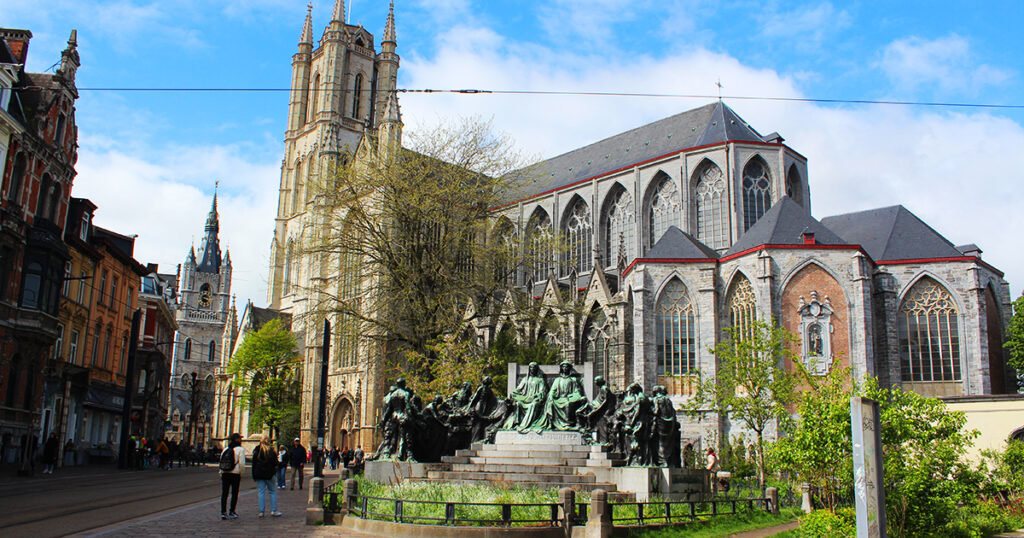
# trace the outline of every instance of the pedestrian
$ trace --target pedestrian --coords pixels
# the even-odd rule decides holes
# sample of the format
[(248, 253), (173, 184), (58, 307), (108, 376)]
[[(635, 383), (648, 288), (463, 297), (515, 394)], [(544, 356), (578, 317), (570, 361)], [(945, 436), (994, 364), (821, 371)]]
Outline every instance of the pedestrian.
[(43, 472), (45, 474), (52, 474), (59, 454), (59, 442), (55, 432), (51, 432), (44, 446), (43, 457), (43, 462), (45, 466)]
[[(236, 510), (241, 477), (245, 462), (245, 451), (241, 444), (241, 434), (233, 433), (230, 438), (229, 446), (221, 453), (219, 467), (222, 484), (221, 507), (221, 520), (238, 518)], [(227, 510), (227, 502), (229, 491), (231, 495), (230, 513)]]
[(332, 470), (337, 469), (340, 458), (340, 452), (335, 445), (330, 452), (330, 465)]
[(360, 445), (358, 445), (353, 455), (354, 465), (354, 473), (358, 473), (362, 471), (363, 464), (364, 458), (364, 452)]
[(298, 479), (300, 491), (303, 484), (303, 469), (307, 459), (307, 451), (305, 447), (301, 445), (299, 438), (295, 438), (293, 442), (293, 446), (289, 454), (289, 465), (291, 468), (291, 490), (295, 489), (296, 476)]
[(170, 460), (170, 450), (168, 445), (162, 437), (157, 446), (156, 450), (158, 458), (158, 465), (160, 469), (170, 470), (169, 464)]
[(348, 468), (351, 461), (353, 457), (352, 454), (352, 450), (346, 446), (345, 446), (341, 453), (341, 457), (342, 463), (343, 468)]
[(718, 459), (715, 452), (712, 448), (708, 448), (706, 458), (706, 470), (710, 471), (714, 471), (718, 463)]
[(278, 455), (279, 465), (277, 470), (278, 488), (283, 490), (286, 486), (286, 478), (289, 459), (289, 451), (285, 445), (280, 445)]
[(277, 490), (271, 482), (277, 473), (279, 460), (271, 444), (269, 435), (264, 433), (259, 436), (260, 443), (254, 450), (252, 456), (252, 475), (257, 484), (258, 492), (258, 502), (259, 508), (258, 517), (264, 517), (266, 506), (266, 498), (269, 493), (271, 513), (272, 518), (282, 516), (277, 507)]

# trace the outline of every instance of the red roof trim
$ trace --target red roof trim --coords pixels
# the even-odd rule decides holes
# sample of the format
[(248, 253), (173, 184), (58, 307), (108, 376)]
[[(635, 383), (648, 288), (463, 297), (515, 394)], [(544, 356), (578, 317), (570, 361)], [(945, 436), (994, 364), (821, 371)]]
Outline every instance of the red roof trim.
[(808, 250), (858, 250), (870, 258), (864, 250), (858, 245), (829, 245), (828, 244), (788, 244), (784, 245), (776, 244), (765, 244), (758, 246), (733, 254), (720, 258), (719, 261), (723, 262), (747, 255), (751, 253), (766, 249), (785, 249)]
[[(639, 166), (674, 156), (684, 152), (694, 151), (729, 144), (745, 144), (767, 146), (785, 147), (791, 151), (793, 150), (781, 143), (755, 142), (725, 140), (727, 141), (679, 149), (671, 152), (613, 170), (573, 182), (569, 184), (547, 190), (527, 197), (522, 199), (510, 202), (495, 207), (491, 210), (497, 210), (528, 201), (559, 191), (569, 189), (583, 183), (615, 174)], [(799, 156), (804, 157), (794, 151)]]

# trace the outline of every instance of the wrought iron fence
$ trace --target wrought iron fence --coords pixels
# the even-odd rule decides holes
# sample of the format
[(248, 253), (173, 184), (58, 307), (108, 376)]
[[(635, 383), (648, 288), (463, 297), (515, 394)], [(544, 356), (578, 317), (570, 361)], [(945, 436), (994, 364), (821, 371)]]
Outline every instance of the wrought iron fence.
[(769, 511), (769, 500), (763, 497), (755, 498), (718, 499), (706, 501), (657, 501), (630, 503), (612, 503), (608, 506), (611, 511), (611, 518), (613, 526), (636, 526), (656, 524), (666, 524), (692, 522), (700, 518), (731, 515), (758, 510)]
[[(357, 494), (348, 498), (348, 514), (359, 518), (404, 523), (455, 526), (492, 526), (501, 527), (524, 526), (563, 526), (559, 511), (560, 503), (477, 503), (413, 500), (378, 497)], [(344, 498), (344, 492), (330, 491), (325, 493), (325, 508), (329, 511), (337, 511), (341, 509)]]

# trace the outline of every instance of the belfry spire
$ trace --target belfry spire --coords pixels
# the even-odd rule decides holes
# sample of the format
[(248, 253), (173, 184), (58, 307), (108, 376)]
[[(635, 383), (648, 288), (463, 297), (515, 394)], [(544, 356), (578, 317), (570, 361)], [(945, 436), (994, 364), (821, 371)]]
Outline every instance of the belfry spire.
[(390, 3), (388, 17), (386, 23), (385, 30), (382, 38), (382, 42), (387, 42), (396, 43), (396, 36), (394, 14), (394, 4), (393, 0)]
[(312, 5), (311, 3), (307, 5), (307, 13), (304, 24), (300, 40), (300, 44), (308, 44), (312, 45), (312, 19), (311, 17)]
[(217, 207), (217, 195), (215, 191), (210, 211), (207, 218), (204, 230), (205, 234), (200, 247), (200, 258), (198, 270), (202, 272), (215, 273), (220, 273), (221, 258), (221, 254), (219, 246), (219, 219)]

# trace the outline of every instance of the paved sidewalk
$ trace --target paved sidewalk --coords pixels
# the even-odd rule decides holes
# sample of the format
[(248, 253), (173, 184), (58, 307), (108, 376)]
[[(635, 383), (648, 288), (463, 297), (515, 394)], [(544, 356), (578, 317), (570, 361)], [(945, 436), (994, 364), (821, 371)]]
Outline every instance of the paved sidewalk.
[[(285, 515), (275, 518), (269, 516), (269, 506), (266, 517), (258, 519), (258, 497), (254, 482), (248, 477), (244, 477), (238, 501), (237, 511), (240, 517), (234, 520), (220, 520), (219, 497), (188, 506), (93, 530), (77, 536), (99, 537), (204, 536), (312, 536), (342, 536), (365, 537), (370, 535), (345, 531), (332, 526), (305, 526), (305, 513), (309, 488), (300, 490), (278, 489), (278, 509)], [(325, 477), (325, 483), (330, 484), (337, 480), (337, 475)]]

